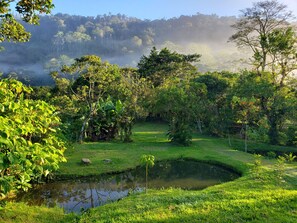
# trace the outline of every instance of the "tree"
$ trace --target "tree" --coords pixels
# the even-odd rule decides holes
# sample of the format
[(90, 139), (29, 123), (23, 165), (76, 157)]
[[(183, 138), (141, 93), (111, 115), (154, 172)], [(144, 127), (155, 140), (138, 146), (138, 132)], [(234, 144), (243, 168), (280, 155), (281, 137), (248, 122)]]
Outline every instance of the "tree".
[(99, 100), (97, 108), (92, 119), (89, 121), (88, 126), (86, 130), (91, 141), (106, 140), (110, 140), (115, 138), (118, 134), (119, 127), (121, 127), (120, 123), (119, 123), (122, 118), (124, 115), (124, 107), (121, 101), (119, 100), (115, 101), (114, 103), (110, 97), (108, 97), (105, 101), (102, 99)]
[(0, 195), (4, 196), (12, 190), (28, 190), (32, 181), (37, 181), (51, 172), (58, 169), (58, 163), (67, 161), (63, 155), (65, 148), (63, 141), (59, 137), (58, 128), (60, 124), (60, 120), (55, 112), (55, 108), (51, 106), (43, 101), (28, 99), (25, 97), (33, 90), (25, 86), (20, 82), (12, 79), (2, 79), (0, 82), (0, 177)]
[(168, 120), (169, 122), (168, 138), (171, 142), (188, 146), (191, 142), (192, 137), (192, 133), (190, 125), (191, 120), (189, 107), (190, 103), (188, 95), (183, 86), (179, 85), (175, 85), (172, 81), (171, 83), (158, 90), (157, 98), (156, 103), (157, 112), (161, 114), (164, 118)]
[[(236, 101), (242, 103), (235, 113), (241, 113), (241, 120), (245, 122), (250, 126), (255, 127), (259, 130), (264, 126), (266, 130), (264, 133), (268, 138), (269, 142), (272, 144), (285, 144), (286, 140), (283, 133), (285, 133), (289, 123), (295, 123), (296, 119), (295, 113), (297, 106), (297, 101), (296, 94), (291, 86), (285, 85), (281, 88), (277, 85), (275, 85), (273, 75), (268, 72), (263, 73), (260, 78), (256, 72), (244, 72), (240, 77), (233, 89), (234, 90), (233, 95), (237, 98)], [(248, 114), (245, 119), (243, 114)]]
[(199, 113), (200, 100), (205, 94), (205, 88), (202, 84), (198, 84), (190, 81), (177, 78), (171, 78), (166, 80), (164, 84), (156, 89), (154, 93), (153, 108), (155, 113), (162, 115), (160, 116), (169, 122), (168, 137), (171, 142), (187, 146), (191, 143), (192, 135), (192, 125), (197, 115), (197, 110)]
[(284, 28), (279, 28), (274, 30), (268, 34), (268, 51), (270, 56), (271, 64), (271, 71), (274, 76), (274, 81), (279, 87), (283, 87), (289, 74), (293, 71), (297, 69), (297, 37), (295, 32), (292, 27), (288, 27)]
[(148, 93), (145, 80), (140, 78), (139, 79), (136, 69), (128, 68), (120, 68), (107, 62), (102, 62), (99, 57), (93, 55), (89, 55), (75, 60), (74, 64), (67, 66), (63, 66), (62, 72), (55, 72), (52, 74), (57, 85), (53, 91), (55, 97), (50, 101), (59, 108), (60, 115), (64, 123), (69, 123), (63, 128), (65, 132), (72, 140), (76, 137), (80, 142), (86, 139), (94, 141), (103, 140), (110, 140), (120, 136), (120, 139), (125, 142), (131, 142), (132, 128), (135, 118), (139, 118), (143, 117), (145, 112), (141, 105)]
[(69, 66), (75, 62), (75, 60), (71, 58), (66, 55), (61, 55), (57, 58), (51, 58), (44, 66), (44, 67), (47, 71), (52, 72), (62, 68), (62, 66), (66, 65)]
[(185, 145), (189, 145), (192, 137), (191, 125), (194, 115), (198, 115), (197, 113), (199, 105), (196, 93), (200, 96), (201, 92), (200, 86), (190, 81), (197, 73), (197, 68), (192, 63), (197, 62), (201, 55), (197, 54), (184, 55), (176, 52), (172, 52), (166, 48), (164, 48), (159, 51), (153, 46), (149, 56), (142, 56), (138, 65), (138, 72), (140, 77), (146, 79), (152, 86), (151, 102), (148, 107), (149, 107), (150, 115), (154, 114), (154, 116), (161, 117), (169, 122), (168, 138), (172, 142)]
[(248, 46), (253, 52), (253, 58), (251, 59), (257, 71), (257, 74), (262, 80), (257, 79), (252, 73), (248, 75), (249, 82), (246, 84), (248, 90), (252, 86), (251, 92), (257, 92), (257, 96), (262, 114), (267, 121), (269, 128), (268, 134), (270, 143), (275, 144), (284, 143), (280, 136), (282, 131), (285, 127), (284, 122), (289, 118), (288, 114), (290, 114), (295, 105), (293, 91), (288, 85), (290, 78), (295, 79), (294, 75), (290, 76), (297, 67), (297, 40), (294, 28), (290, 26), (289, 22), (293, 17), (291, 12), (287, 10), (286, 6), (274, 0), (254, 3), (253, 7), (242, 10), (242, 17), (232, 26), (238, 31), (229, 40), (236, 42), (238, 46)]
[(287, 10), (287, 6), (282, 4), (275, 0), (265, 0), (253, 4), (253, 7), (242, 10), (242, 14), (239, 20), (232, 26), (236, 31), (236, 33), (230, 37), (230, 40), (235, 42), (239, 47), (249, 47), (253, 52), (253, 56), (252, 61), (257, 70), (262, 71), (262, 72), (266, 70), (268, 65), (273, 62), (270, 53), (269, 47), (270, 49), (269, 37), (276, 29), (289, 27), (289, 20), (293, 18), (292, 12)]
[(147, 112), (145, 104), (149, 104), (149, 101), (151, 94), (152, 89), (149, 87), (148, 83), (144, 78), (140, 78), (136, 68), (121, 68), (121, 79), (118, 88), (120, 94), (118, 96), (120, 100), (123, 104), (123, 111), (119, 119), (119, 123), (120, 137), (122, 141), (127, 142), (131, 142), (132, 130), (133, 125), (136, 119), (142, 119), (146, 117), (148, 112)]
[(198, 62), (201, 55), (197, 54), (192, 54), (188, 55), (180, 54), (176, 52), (171, 52), (166, 48), (164, 48), (159, 51), (154, 47), (153, 47), (149, 55), (150, 56), (142, 56), (137, 66), (140, 77), (144, 77), (151, 81), (155, 87), (161, 85), (167, 77), (174, 76), (181, 77), (186, 74), (196, 73), (197, 69), (190, 63)]
[(248, 133), (249, 123), (251, 123), (252, 122), (251, 117), (255, 111), (256, 110), (254, 105), (256, 100), (253, 97), (249, 98), (242, 97), (240, 98), (236, 96), (233, 96), (232, 100), (232, 104), (235, 111), (236, 110), (237, 116), (236, 114), (237, 122), (238, 123), (242, 125), (241, 133), (242, 132), (244, 136), (245, 146), (245, 152), (249, 151), (248, 150), (247, 142), (248, 138)]
[[(66, 77), (56, 72), (52, 74), (56, 82), (57, 86), (60, 86), (60, 89), (65, 88), (63, 90), (74, 103), (79, 108), (78, 115), (82, 121), (81, 128), (79, 135), (79, 141), (81, 142), (84, 140), (88, 123), (95, 117), (97, 109), (100, 104), (100, 100), (104, 100), (116, 90), (118, 81), (120, 78), (120, 70), (118, 66), (109, 64), (108, 62), (102, 62), (100, 57), (93, 55), (88, 55), (77, 59), (74, 61), (76, 62), (69, 66), (63, 66), (62, 71)], [(69, 75), (75, 76), (71, 82), (71, 78), (65, 78)]]
[(43, 14), (41, 13), (49, 14), (54, 5), (52, 4), (52, 0), (35, 1), (21, 0), (16, 1), (14, 0), (2, 0), (0, 4), (0, 42), (7, 41), (20, 42), (24, 42), (28, 41), (30, 37), (30, 33), (26, 31), (23, 25), (15, 18), (14, 13), (11, 9), (11, 4), (15, 2), (16, 4), (15, 9), (18, 14), (23, 21), (33, 25), (39, 24), (39, 19), (38, 14)]
[(229, 110), (227, 98), (230, 90), (234, 84), (238, 76), (238, 74), (231, 73), (227, 72), (210, 72), (200, 75), (193, 80), (195, 83), (200, 84), (204, 86), (206, 91), (205, 96), (201, 102), (202, 102), (199, 120), (200, 126), (202, 126), (202, 122), (208, 132), (214, 135), (220, 136), (224, 135), (226, 129), (230, 127), (230, 115), (228, 112)]

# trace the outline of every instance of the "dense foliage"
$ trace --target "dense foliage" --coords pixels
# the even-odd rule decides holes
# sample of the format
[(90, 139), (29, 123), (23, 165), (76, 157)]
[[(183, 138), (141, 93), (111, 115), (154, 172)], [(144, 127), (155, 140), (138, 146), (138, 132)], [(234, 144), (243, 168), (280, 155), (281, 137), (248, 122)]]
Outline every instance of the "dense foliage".
[[(40, 62), (51, 75), (54, 85), (34, 88), (26, 86), (14, 78), (0, 78), (0, 201), (17, 191), (29, 189), (32, 184), (48, 178), (64, 162), (65, 140), (81, 142), (67, 154), (70, 162), (62, 166), (63, 174), (85, 176), (131, 168), (142, 163), (146, 165), (146, 182), (148, 182), (149, 166), (153, 166), (155, 159), (188, 158), (222, 163), (244, 173), (243, 177), (232, 182), (215, 186), (202, 191), (160, 190), (149, 190), (147, 195), (133, 194), (125, 200), (87, 211), (80, 216), (68, 215), (52, 210), (44, 215), (28, 213), (15, 216), (23, 210), (16, 210), (9, 204), (0, 215), (0, 220), (34, 221), (38, 218), (48, 221), (62, 220), (66, 222), (113, 221), (121, 222), (140, 221), (192, 222), (194, 217), (197, 221), (249, 222), (278, 221), (293, 222), (296, 218), (296, 167), (297, 123), (297, 40), (296, 29), (289, 23), (292, 16), (285, 6), (274, 0), (253, 3), (253, 7), (243, 10), (240, 19), (202, 15), (188, 16), (166, 20), (144, 21), (120, 15), (107, 15), (90, 18), (78, 16), (59, 15), (41, 18), (42, 28), (28, 28), (33, 34), (32, 43), (20, 45), (5, 44), (11, 52), (0, 56), (0, 61), (24, 64)], [(227, 30), (220, 22), (233, 23), (236, 33), (229, 38), (240, 47), (248, 47), (251, 51), (251, 66), (240, 71), (212, 71), (204, 72), (200, 60), (212, 58), (194, 40), (198, 37), (202, 41), (219, 39), (219, 30)], [(30, 35), (10, 12), (10, 3), (15, 2), (7, 0), (0, 3), (0, 41), (27, 41)], [(17, 1), (16, 7), (24, 22), (38, 24), (37, 12), (48, 13), (52, 7), (52, 1), (34, 1), (36, 8), (24, 1)], [(98, 54), (110, 57), (127, 55), (137, 68), (121, 67), (103, 60)], [(252, 156), (229, 148), (253, 152), (259, 152), (274, 160), (261, 161), (261, 155)], [(136, 121), (160, 121), (162, 125), (140, 122), (136, 136), (132, 137), (132, 130)], [(214, 60), (220, 70), (224, 69), (225, 54), (219, 54)], [(213, 27), (217, 36), (212, 37), (199, 31), (204, 27)], [(92, 159), (92, 165), (80, 166), (77, 161), (86, 156)], [(181, 41), (192, 40), (187, 50), (181, 50)], [(26, 80), (25, 69), (9, 76), (22, 76)], [(110, 141), (105, 143), (81, 143), (86, 141)], [(26, 205), (16, 204), (20, 208), (28, 209)], [(165, 136), (164, 122), (167, 127), (167, 140)], [(166, 141), (173, 142), (175, 146), (169, 146)], [(131, 143), (121, 145), (119, 141)], [(53, 211), (59, 215), (50, 216)], [(219, 136), (214, 139), (207, 135)], [(110, 160), (109, 165), (103, 159)], [(148, 152), (152, 155), (142, 155)]]
[[(123, 68), (103, 60), (95, 54), (84, 55), (75, 59), (60, 54), (65, 52), (92, 53), (97, 49), (92, 43), (106, 45), (113, 36), (125, 43), (125, 38), (133, 38), (132, 50), (143, 53), (141, 46), (150, 47), (154, 45), (154, 30), (150, 27), (151, 23), (156, 24), (155, 29), (161, 28), (158, 23), (174, 25), (177, 20), (189, 19), (188, 24), (202, 15), (163, 21), (142, 21), (130, 18), (110, 15), (96, 18), (91, 22), (83, 17), (68, 17), (64, 15), (41, 18), (49, 23), (50, 40), (55, 45), (42, 52), (34, 49), (37, 54), (28, 59), (40, 58), (49, 51), (57, 57), (49, 60), (46, 67), (54, 81), (52, 87), (37, 87), (33, 90), (12, 79), (2, 79), (0, 83), (0, 123), (1, 193), (5, 194), (12, 189), (27, 189), (32, 181), (37, 181), (59, 167), (58, 163), (64, 161), (63, 152), (65, 148), (58, 135), (61, 134), (70, 141), (97, 141), (118, 139), (124, 142), (131, 142), (133, 124), (139, 120), (154, 120), (163, 121), (168, 124), (168, 141), (186, 146), (191, 145), (193, 132), (198, 132), (223, 137), (236, 137), (245, 139), (245, 151), (248, 152), (248, 140), (258, 141), (278, 145), (297, 146), (297, 90), (296, 86), (297, 42), (296, 31), (287, 20), (291, 18), (283, 5), (273, 1), (263, 1), (244, 11), (242, 17), (235, 22), (236, 33), (230, 38), (240, 46), (247, 46), (251, 49), (253, 66), (249, 69), (234, 73), (226, 71), (216, 72), (199, 72), (199, 60), (204, 57), (196, 53), (186, 54), (165, 48), (158, 49), (153, 47), (148, 55), (141, 56), (136, 68)], [(34, 12), (29, 8), (24, 8), (24, 18), (36, 19)], [(142, 37), (135, 36), (135, 27), (141, 26), (146, 27)], [(131, 30), (122, 37), (121, 33), (122, 29)], [(45, 1), (47, 10), (51, 8), (50, 1)], [(130, 50), (119, 43), (124, 53)], [(51, 20), (55, 22), (54, 29), (50, 29)], [(176, 25), (177, 29), (182, 29), (183, 25)]]
[[(140, 104), (145, 96), (146, 83), (141, 78), (137, 78), (136, 70), (130, 69), (122, 69), (117, 66), (101, 61), (101, 58), (94, 55), (89, 55), (76, 59), (72, 65), (62, 67), (60, 71), (53, 72), (52, 75), (57, 85), (49, 92), (50, 96), (46, 99), (57, 106), (60, 112), (60, 116), (64, 124), (64, 132), (71, 138), (81, 142), (85, 140), (95, 141), (102, 140), (110, 140), (120, 136), (121, 140), (127, 142), (131, 141), (131, 132), (133, 123), (136, 117), (141, 117), (143, 112)], [(64, 104), (60, 103), (64, 100)]]
[(192, 64), (193, 63), (198, 62), (201, 55), (197, 54), (186, 55), (175, 52), (171, 52), (169, 49), (165, 48), (161, 49), (158, 53), (157, 48), (153, 47), (148, 56), (142, 56), (137, 66), (140, 77), (144, 77), (151, 81), (154, 87), (161, 85), (164, 81), (170, 77), (177, 77), (181, 78), (191, 73), (195, 73), (196, 69)]
[[(28, 41), (31, 35), (29, 31), (28, 33), (19, 20), (14, 17), (18, 15), (23, 21), (33, 25), (39, 24), (39, 17), (38, 15), (42, 13), (49, 14), (53, 7), (52, 0), (48, 0), (29, 2), (26, 0), (2, 0), (0, 4), (0, 43), (4, 41), (23, 42)], [(12, 6), (15, 2), (15, 12), (12, 12)]]
[(32, 181), (38, 181), (47, 176), (53, 171), (57, 170), (60, 162), (66, 161), (63, 155), (65, 148), (64, 142), (59, 137), (58, 128), (60, 124), (60, 120), (55, 112), (55, 108), (51, 106), (43, 101), (27, 99), (32, 90), (16, 80), (8, 79), (2, 79), (0, 82), (0, 176), (0, 195), (4, 196), (12, 190), (28, 190)]
[[(138, 69), (122, 68), (102, 61), (99, 57), (92, 55), (77, 58), (73, 64), (62, 66), (60, 71), (51, 73), (56, 83), (54, 88), (48, 90), (49, 97), (44, 96), (44, 88), (40, 88), (35, 92), (37, 98), (44, 99), (57, 106), (64, 124), (63, 130), (71, 139), (96, 141), (114, 139), (119, 136), (124, 141), (131, 141), (131, 129), (136, 119), (160, 119), (169, 122), (168, 138), (172, 142), (190, 145), (192, 132), (197, 130), (201, 133), (206, 133), (218, 136), (226, 136), (237, 135), (245, 139), (267, 142), (272, 144), (291, 145), (296, 144), (296, 111), (297, 106), (296, 91), (296, 77), (289, 72), (282, 76), (282, 70), (267, 71), (263, 72), (257, 70), (253, 71), (244, 71), (240, 73), (218, 72), (199, 73), (197, 69), (193, 64), (199, 59), (200, 55), (186, 55), (171, 51), (166, 48), (159, 50), (152, 48), (151, 53), (141, 58), (138, 65)], [(295, 50), (295, 35), (291, 35), (287, 38), (281, 38), (279, 44), (293, 44), (290, 51)]]

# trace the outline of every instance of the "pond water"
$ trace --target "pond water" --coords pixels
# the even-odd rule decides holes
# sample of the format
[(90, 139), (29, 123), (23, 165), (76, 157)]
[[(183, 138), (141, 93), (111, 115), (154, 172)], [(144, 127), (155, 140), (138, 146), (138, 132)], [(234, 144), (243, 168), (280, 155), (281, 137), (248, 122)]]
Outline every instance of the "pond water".
[[(17, 200), (26, 202), (33, 205), (46, 205), (52, 207), (57, 205), (65, 209), (66, 212), (79, 212), (94, 207), (103, 205), (107, 203), (115, 201), (127, 196), (131, 193), (144, 190), (145, 186), (145, 171), (144, 167), (137, 167), (135, 169), (115, 174), (101, 175), (94, 177), (83, 179), (75, 179), (67, 181), (59, 181), (36, 186), (26, 193), (20, 195)], [(187, 160), (177, 160), (173, 161), (167, 161), (157, 162), (154, 167), (149, 169), (149, 188), (165, 188), (174, 187), (189, 190), (200, 190), (207, 187), (236, 179), (239, 175), (231, 171), (216, 165)]]

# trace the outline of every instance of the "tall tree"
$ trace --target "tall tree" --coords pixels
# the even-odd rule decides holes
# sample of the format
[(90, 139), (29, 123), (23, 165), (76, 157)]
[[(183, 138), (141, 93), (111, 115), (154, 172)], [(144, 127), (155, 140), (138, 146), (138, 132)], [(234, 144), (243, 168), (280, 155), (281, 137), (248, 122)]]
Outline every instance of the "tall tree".
[[(253, 52), (253, 56), (251, 59), (257, 71), (256, 75), (262, 79), (257, 79), (253, 74), (248, 77), (252, 79), (247, 83), (249, 88), (253, 87), (252, 92), (258, 91), (259, 104), (261, 107), (261, 112), (267, 120), (269, 127), (268, 135), (270, 143), (277, 144), (281, 143), (280, 134), (285, 122), (288, 117), (287, 115), (292, 108), (294, 100), (287, 99), (293, 99), (290, 88), (286, 86), (289, 80), (289, 76), (297, 69), (297, 42), (295, 30), (289, 23), (293, 16), (291, 12), (287, 10), (287, 6), (282, 4), (275, 0), (255, 2), (252, 8), (242, 9), (242, 16), (233, 26), (237, 31), (234, 35), (230, 37), (230, 40), (236, 42), (238, 46), (248, 46)], [(261, 88), (257, 88), (261, 82)]]
[(193, 120), (195, 120), (201, 111), (201, 107), (202, 105), (201, 101), (205, 96), (206, 91), (204, 84), (197, 83), (179, 78), (168, 78), (163, 85), (157, 88), (154, 93), (155, 99), (153, 103), (154, 112), (161, 115), (163, 118), (169, 122), (168, 138), (172, 142), (188, 146), (191, 142), (192, 136), (192, 126)]
[(191, 63), (198, 62), (201, 55), (197, 54), (192, 54), (188, 55), (180, 54), (176, 52), (172, 52), (166, 48), (162, 48), (159, 52), (154, 46), (148, 56), (142, 56), (137, 66), (138, 66), (140, 77), (144, 77), (151, 81), (155, 87), (161, 85), (168, 77), (173, 76), (182, 76), (186, 73), (188, 74), (192, 73), (196, 73), (196, 68)]
[(249, 47), (253, 52), (253, 56), (252, 61), (254, 65), (258, 71), (263, 71), (267, 70), (267, 67), (271, 62), (269, 46), (269, 35), (277, 29), (291, 26), (290, 25), (289, 22), (293, 17), (292, 12), (288, 11), (286, 5), (282, 4), (275, 0), (265, 0), (253, 4), (253, 7), (241, 10), (241, 17), (232, 27), (236, 29), (236, 33), (230, 37), (230, 40), (235, 42), (239, 47)]
[(206, 127), (206, 130), (210, 133), (214, 135), (224, 135), (224, 131), (228, 128), (228, 122), (229, 118), (226, 117), (230, 115), (226, 112), (229, 110), (227, 101), (228, 93), (234, 84), (237, 78), (238, 74), (235, 74), (227, 72), (208, 72), (195, 78), (194, 80), (198, 85), (198, 83), (204, 85), (206, 91), (206, 95), (205, 99), (200, 102), (203, 102), (202, 111), (200, 114), (198, 125)]
[(39, 24), (39, 19), (38, 14), (43, 14), (41, 13), (49, 14), (54, 5), (52, 4), (52, 0), (33, 0), (35, 1), (21, 0), (16, 1), (14, 0), (2, 0), (0, 3), (0, 42), (7, 41), (20, 42), (24, 42), (28, 41), (30, 37), (30, 33), (26, 31), (24, 27), (20, 22), (20, 21), (15, 18), (15, 13), (11, 10), (12, 3), (16, 3), (15, 10), (23, 21), (33, 25)]
[(274, 77), (275, 84), (279, 85), (279, 87), (283, 87), (288, 78), (287, 78), (289, 74), (293, 71), (297, 69), (297, 37), (295, 32), (292, 27), (286, 27), (284, 28), (279, 28), (274, 30), (268, 34), (268, 51), (270, 56), (271, 64), (271, 71)]
[[(108, 62), (102, 62), (100, 57), (93, 55), (88, 55), (77, 59), (74, 61), (76, 62), (69, 66), (64, 66), (61, 71), (65, 74), (70, 74), (74, 75), (74, 81), (70, 81), (71, 78), (66, 78), (58, 74), (60, 73), (53, 73), (53, 76), (56, 81), (57, 86), (59, 86), (61, 91), (62, 87), (66, 93), (80, 108), (82, 122), (81, 129), (79, 136), (79, 141), (83, 141), (84, 139), (87, 125), (94, 116), (99, 105), (99, 100), (103, 99), (103, 100), (107, 99), (107, 98), (116, 87), (116, 80), (120, 78), (120, 70), (118, 66), (109, 64)], [(62, 85), (66, 85), (66, 88)]]
[[(268, 72), (263, 73), (260, 78), (256, 72), (244, 72), (240, 77), (237, 83), (234, 87), (234, 94), (236, 101), (240, 106), (236, 108), (237, 112), (236, 113), (248, 114), (244, 121), (251, 127), (255, 127), (259, 130), (265, 125), (265, 134), (268, 138), (268, 141), (272, 144), (284, 144), (286, 140), (282, 138), (290, 123), (296, 123), (296, 118), (292, 114), (296, 112), (297, 101), (295, 91), (291, 86), (285, 85), (281, 88), (274, 83), (274, 79), (272, 74)], [(246, 106), (247, 102), (250, 105)], [(242, 116), (241, 119), (244, 119)]]

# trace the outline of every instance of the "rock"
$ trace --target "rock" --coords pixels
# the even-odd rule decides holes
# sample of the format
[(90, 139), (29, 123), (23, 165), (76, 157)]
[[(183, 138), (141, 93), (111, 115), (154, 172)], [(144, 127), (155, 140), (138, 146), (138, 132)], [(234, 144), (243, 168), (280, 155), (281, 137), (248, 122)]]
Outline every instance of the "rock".
[(82, 164), (88, 165), (92, 163), (90, 159), (86, 158), (82, 158), (81, 161)]
[(104, 159), (103, 162), (106, 163), (111, 163), (113, 161), (110, 159)]

